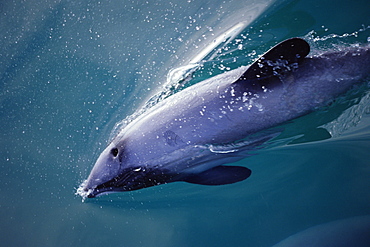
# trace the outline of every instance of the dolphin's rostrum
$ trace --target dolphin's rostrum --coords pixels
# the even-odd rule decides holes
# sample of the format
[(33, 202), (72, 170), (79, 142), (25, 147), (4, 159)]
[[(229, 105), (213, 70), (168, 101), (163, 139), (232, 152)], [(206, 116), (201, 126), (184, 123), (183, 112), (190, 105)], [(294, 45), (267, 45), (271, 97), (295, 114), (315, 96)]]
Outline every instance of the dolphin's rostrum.
[(163, 100), (138, 117), (121, 130), (99, 157), (88, 178), (80, 187), (77, 192), (84, 197), (94, 197), (100, 194), (122, 191), (130, 191), (171, 182), (180, 181), (206, 185), (217, 185), (234, 183), (246, 179), (252, 174), (247, 167), (224, 165), (245, 158), (245, 150), (257, 148), (271, 138), (269, 134), (252, 138), (248, 138), (258, 132), (306, 114), (325, 104), (346, 91), (354, 84), (370, 74), (370, 46), (348, 48), (338, 51), (329, 51), (321, 55), (308, 57), (310, 46), (305, 40), (298, 38), (291, 38), (277, 45), (262, 56), (249, 67), (245, 66), (216, 76), (189, 87)]

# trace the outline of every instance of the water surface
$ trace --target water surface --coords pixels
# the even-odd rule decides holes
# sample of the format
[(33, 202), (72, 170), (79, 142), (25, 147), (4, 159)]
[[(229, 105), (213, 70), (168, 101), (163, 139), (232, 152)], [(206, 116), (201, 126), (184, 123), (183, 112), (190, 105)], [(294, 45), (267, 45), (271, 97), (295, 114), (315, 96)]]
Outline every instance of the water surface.
[(80, 197), (75, 195), (76, 188), (87, 176), (97, 157), (108, 141), (115, 124), (133, 113), (153, 95), (164, 90), (168, 72), (172, 69), (187, 65), (216, 38), (240, 22), (244, 29), (194, 75), (193, 83), (232, 68), (247, 64), (278, 42), (294, 36), (305, 37), (317, 52), (335, 47), (369, 43), (369, 6), (367, 1), (226, 1), (157, 1), (146, 3), (114, 1), (46, 1), (42, 4), (18, 0), (3, 2), (0, 9), (1, 47), (0, 58), (0, 114), (2, 126), (0, 130), (0, 218), (0, 242), (6, 246), (270, 246), (306, 228), (335, 220), (370, 214), (370, 153), (370, 127), (368, 87), (364, 86), (342, 100), (325, 109), (287, 124), (287, 135), (299, 133), (298, 129), (305, 125), (304, 133), (324, 123), (333, 137), (329, 139), (318, 138), (259, 151), (256, 155), (238, 162), (254, 171), (249, 179), (232, 185), (209, 187), (180, 182), (133, 192), (114, 194), (82, 202)]

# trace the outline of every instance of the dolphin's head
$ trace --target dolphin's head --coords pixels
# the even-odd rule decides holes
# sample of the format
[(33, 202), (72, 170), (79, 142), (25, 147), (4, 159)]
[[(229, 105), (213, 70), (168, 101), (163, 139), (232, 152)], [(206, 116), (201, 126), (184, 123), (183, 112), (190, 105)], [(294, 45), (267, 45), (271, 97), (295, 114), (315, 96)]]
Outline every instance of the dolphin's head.
[(106, 183), (119, 176), (121, 172), (123, 151), (121, 147), (113, 143), (111, 143), (100, 155), (97, 160), (88, 178), (81, 186), (81, 193), (88, 197), (94, 197), (98, 194), (106, 192), (113, 191), (113, 188), (109, 189), (107, 188), (103, 189), (102, 187), (99, 191), (100, 186)]
[(99, 195), (124, 191), (130, 191), (144, 188), (165, 183), (166, 183), (172, 178), (164, 172), (157, 168), (149, 168), (146, 166), (132, 164), (129, 152), (123, 144), (112, 142), (99, 156), (87, 180), (83, 182), (77, 192), (77, 193), (83, 197), (93, 198)]

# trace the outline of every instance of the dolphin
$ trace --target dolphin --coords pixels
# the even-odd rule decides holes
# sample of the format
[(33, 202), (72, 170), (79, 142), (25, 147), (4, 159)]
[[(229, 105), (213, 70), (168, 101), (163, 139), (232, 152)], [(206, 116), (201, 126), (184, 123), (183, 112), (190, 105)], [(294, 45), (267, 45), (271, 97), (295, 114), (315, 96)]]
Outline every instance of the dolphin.
[(108, 193), (135, 190), (157, 185), (180, 181), (204, 185), (223, 185), (241, 181), (251, 176), (251, 171), (247, 167), (224, 165), (247, 157), (246, 150), (254, 150), (272, 138), (273, 134), (255, 135), (260, 132), (311, 112), (320, 107), (328, 104), (334, 99), (347, 91), (355, 84), (369, 76), (370, 68), (370, 46), (359, 46), (346, 48), (336, 51), (328, 51), (316, 56), (308, 56), (311, 46), (302, 38), (291, 38), (280, 43), (268, 51), (249, 66), (243, 66), (202, 81), (170, 96), (149, 109), (124, 127), (100, 155), (87, 179), (82, 183), (77, 192), (80, 196), (89, 198)]

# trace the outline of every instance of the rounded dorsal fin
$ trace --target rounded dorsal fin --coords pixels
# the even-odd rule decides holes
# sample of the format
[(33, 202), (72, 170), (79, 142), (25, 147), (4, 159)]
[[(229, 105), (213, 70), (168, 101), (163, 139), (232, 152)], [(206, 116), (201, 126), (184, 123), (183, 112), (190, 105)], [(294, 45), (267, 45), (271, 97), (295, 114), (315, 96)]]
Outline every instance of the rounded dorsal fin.
[(304, 40), (300, 38), (291, 38), (280, 43), (275, 46), (268, 51), (263, 55), (249, 67), (246, 71), (235, 83), (240, 81), (253, 80), (258, 80), (266, 78), (273, 76), (278, 76), (290, 70), (294, 64), (298, 63), (309, 54), (310, 50), (309, 44)]

